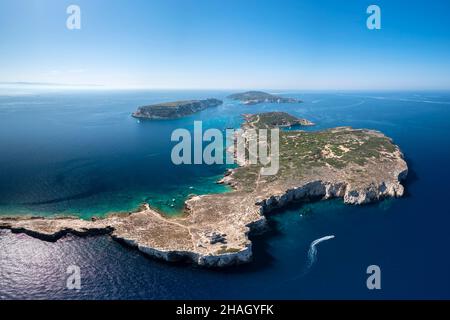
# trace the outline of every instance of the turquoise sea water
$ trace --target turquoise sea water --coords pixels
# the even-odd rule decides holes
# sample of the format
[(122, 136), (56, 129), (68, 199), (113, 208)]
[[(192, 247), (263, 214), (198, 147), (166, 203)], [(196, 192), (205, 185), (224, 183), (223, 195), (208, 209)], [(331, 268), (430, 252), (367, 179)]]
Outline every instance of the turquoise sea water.
[(239, 107), (227, 104), (195, 116), (173, 121), (139, 121), (129, 116), (138, 106), (155, 102), (194, 97), (201, 98), (217, 94), (188, 92), (184, 93), (162, 92), (109, 93), (64, 94), (12, 97), (0, 97), (1, 126), (0, 131), (0, 146), (4, 149), (0, 162), (3, 169), (0, 175), (0, 214), (7, 215), (23, 214), (42, 215), (54, 215), (69, 214), (84, 217), (101, 216), (111, 212), (134, 210), (143, 202), (148, 202), (166, 214), (177, 214), (183, 207), (184, 200), (191, 194), (203, 194), (229, 191), (227, 187), (214, 183), (223, 176), (226, 166), (208, 166), (204, 165), (182, 166), (173, 165), (170, 158), (171, 148), (176, 144), (169, 139), (172, 131), (178, 128), (192, 129), (194, 120), (202, 120), (205, 128), (212, 127), (222, 129), (231, 126), (239, 126), (241, 116), (233, 111)]
[[(224, 105), (183, 119), (170, 121), (139, 122), (129, 115), (139, 105), (170, 100), (211, 97), (224, 98), (229, 92), (172, 91), (162, 92), (135, 92), (79, 92), (0, 97), (0, 213), (53, 215), (71, 213), (86, 218), (114, 211), (132, 210), (144, 200), (168, 214), (177, 214), (187, 195), (227, 191), (225, 187), (214, 183), (225, 171), (225, 166), (173, 166), (170, 161), (170, 134), (174, 128), (192, 128), (194, 120), (204, 120), (204, 126), (222, 129), (240, 126), (242, 113), (266, 111), (286, 111), (313, 121), (318, 125), (306, 130), (317, 130), (342, 125), (380, 130), (394, 139), (405, 154), (410, 170), (406, 186), (407, 194), (402, 199), (390, 199), (368, 206), (347, 206), (339, 200), (324, 201), (287, 209), (269, 216), (270, 230), (262, 236), (252, 236), (256, 260), (248, 265), (219, 271), (155, 261), (106, 237), (81, 238), (69, 236), (53, 244), (5, 231), (0, 231), (0, 298), (139, 298), (389, 298), (450, 298), (450, 259), (448, 255), (450, 215), (447, 196), (450, 177), (450, 93), (439, 92), (282, 92), (287, 96), (303, 99), (303, 104), (243, 106), (226, 100)], [(83, 288), (79, 293), (65, 289), (65, 267), (71, 264), (80, 265), (83, 277)], [(366, 286), (366, 267), (372, 264), (379, 265), (382, 271), (382, 291), (369, 291)], [(308, 254), (311, 242), (328, 234), (336, 237), (319, 244), (313, 262)]]

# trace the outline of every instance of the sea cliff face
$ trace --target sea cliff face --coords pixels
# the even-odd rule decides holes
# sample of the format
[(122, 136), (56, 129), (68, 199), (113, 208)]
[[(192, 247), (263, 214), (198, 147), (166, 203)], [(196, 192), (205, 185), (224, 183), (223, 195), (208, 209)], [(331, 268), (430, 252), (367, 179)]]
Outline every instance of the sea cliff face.
[(213, 107), (217, 107), (223, 103), (221, 100), (215, 99), (207, 99), (203, 100), (197, 100), (179, 101), (157, 104), (139, 107), (137, 111), (132, 114), (133, 117), (143, 119), (157, 120), (160, 119), (174, 119), (183, 117), (188, 116), (197, 112)]
[[(79, 235), (109, 234), (116, 240), (136, 248), (146, 254), (167, 261), (187, 260), (202, 266), (221, 267), (252, 261), (252, 244), (249, 238), (250, 231), (263, 231), (266, 227), (265, 215), (290, 203), (335, 198), (342, 198), (345, 203), (359, 205), (373, 202), (388, 197), (401, 197), (405, 191), (400, 182), (407, 177), (408, 167), (399, 148), (387, 137), (378, 131), (342, 127), (316, 132), (292, 131), (280, 132), (280, 171), (274, 176), (264, 176), (260, 174), (262, 166), (245, 163), (240, 167), (229, 171), (220, 182), (231, 185), (235, 190), (229, 193), (195, 196), (185, 201), (185, 215), (168, 219), (145, 204), (139, 211), (124, 215), (111, 215), (103, 219), (88, 221), (72, 218), (47, 219), (43, 218), (0, 218), (0, 228), (21, 232), (49, 241), (55, 241), (69, 232)], [(253, 128), (260, 125), (267, 117), (261, 116), (259, 121), (246, 121), (244, 127)]]

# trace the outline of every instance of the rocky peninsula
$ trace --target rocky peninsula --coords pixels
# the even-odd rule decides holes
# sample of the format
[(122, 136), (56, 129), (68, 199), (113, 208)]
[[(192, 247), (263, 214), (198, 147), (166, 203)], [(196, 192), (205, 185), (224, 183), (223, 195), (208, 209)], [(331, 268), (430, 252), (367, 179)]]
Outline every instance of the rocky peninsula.
[[(184, 215), (170, 218), (160, 214), (145, 204), (137, 212), (126, 214), (114, 214), (102, 219), (88, 221), (75, 218), (0, 218), (0, 227), (49, 241), (55, 241), (69, 232), (77, 235), (106, 234), (151, 256), (168, 261), (186, 260), (202, 266), (220, 267), (249, 262), (252, 258), (252, 243), (249, 237), (250, 231), (264, 230), (266, 223), (266, 214), (291, 203), (321, 199), (340, 198), (347, 204), (366, 204), (387, 197), (400, 197), (405, 192), (401, 182), (407, 176), (408, 168), (399, 147), (379, 131), (339, 127), (322, 131), (310, 132), (296, 130), (280, 131), (280, 146), (279, 150), (280, 168), (276, 175), (264, 176), (260, 174), (261, 166), (246, 163), (235, 169), (229, 170), (220, 182), (232, 186), (234, 190), (227, 193), (194, 196), (186, 201)], [(247, 117), (243, 128), (273, 127), (274, 115), (261, 114)], [(285, 115), (275, 120), (285, 124)]]
[(145, 106), (139, 107), (136, 112), (132, 114), (133, 117), (141, 119), (150, 119), (154, 120), (163, 119), (174, 119), (183, 117), (188, 116), (197, 112), (213, 107), (217, 107), (223, 103), (221, 100), (210, 98), (211, 99), (199, 100), (194, 100), (178, 101), (156, 104)]
[(292, 98), (288, 98), (270, 94), (265, 92), (259, 91), (248, 91), (246, 92), (233, 94), (226, 97), (232, 100), (237, 100), (246, 105), (252, 105), (262, 103), (298, 103), (302, 102), (301, 100)]

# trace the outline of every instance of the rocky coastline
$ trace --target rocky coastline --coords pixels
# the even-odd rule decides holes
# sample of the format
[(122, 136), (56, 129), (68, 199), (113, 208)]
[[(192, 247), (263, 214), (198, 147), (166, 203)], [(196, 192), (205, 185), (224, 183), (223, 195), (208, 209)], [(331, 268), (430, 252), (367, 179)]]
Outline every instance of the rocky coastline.
[(212, 98), (210, 99), (200, 100), (194, 100), (178, 101), (156, 104), (145, 106), (139, 107), (136, 112), (132, 113), (133, 118), (152, 120), (160, 120), (175, 119), (187, 116), (212, 107), (216, 107), (224, 103), (220, 100)]
[[(168, 218), (145, 204), (135, 213), (108, 216), (90, 221), (69, 217), (58, 218), (18, 217), (0, 218), (0, 229), (8, 229), (16, 233), (23, 233), (47, 241), (56, 241), (68, 233), (83, 236), (108, 233), (112, 238), (137, 249), (147, 255), (170, 262), (186, 260), (198, 265), (208, 267), (223, 267), (250, 262), (253, 257), (249, 233), (266, 229), (266, 214), (292, 203), (319, 199), (342, 198), (345, 203), (355, 205), (371, 203), (389, 197), (400, 197), (405, 193), (401, 181), (407, 177), (408, 167), (399, 148), (390, 139), (377, 131), (342, 127), (317, 132), (290, 131), (282, 132), (280, 139), (280, 172), (275, 176), (262, 176), (258, 165), (246, 164), (228, 171), (220, 182), (232, 186), (234, 191), (226, 193), (194, 196), (186, 201), (184, 216)], [(251, 127), (256, 123), (246, 121), (244, 125)]]

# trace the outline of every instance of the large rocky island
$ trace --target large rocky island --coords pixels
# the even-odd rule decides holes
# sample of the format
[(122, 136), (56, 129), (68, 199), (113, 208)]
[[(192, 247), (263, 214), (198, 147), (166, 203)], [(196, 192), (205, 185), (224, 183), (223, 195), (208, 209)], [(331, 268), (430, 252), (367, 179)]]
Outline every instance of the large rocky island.
[(213, 107), (217, 107), (223, 103), (221, 100), (210, 98), (211, 99), (199, 100), (194, 100), (178, 101), (156, 104), (145, 106), (139, 107), (137, 111), (132, 114), (133, 117), (141, 119), (174, 119), (183, 117), (188, 116), (197, 112)]
[(226, 97), (232, 100), (236, 100), (246, 105), (252, 105), (262, 103), (299, 103), (303, 101), (292, 98), (288, 98), (270, 94), (265, 92), (259, 91), (248, 91), (246, 92), (233, 94)]
[[(228, 193), (194, 196), (185, 202), (185, 215), (169, 218), (157, 212), (145, 204), (137, 212), (126, 214), (114, 214), (102, 219), (89, 221), (71, 217), (53, 218), (0, 218), (0, 227), (53, 242), (68, 233), (79, 235), (107, 234), (151, 256), (169, 261), (188, 260), (202, 266), (219, 267), (248, 262), (252, 260), (252, 243), (249, 237), (250, 230), (264, 230), (266, 223), (265, 215), (275, 209), (283, 207), (293, 202), (309, 201), (319, 199), (342, 198), (345, 203), (358, 205), (377, 201), (386, 197), (398, 197), (403, 195), (404, 189), (401, 183), (409, 171), (399, 148), (388, 137), (377, 131), (339, 127), (322, 131), (310, 132), (295, 130), (280, 130), (280, 145), (279, 149), (280, 169), (276, 175), (264, 176), (260, 174), (260, 165), (245, 163), (235, 169), (229, 170), (220, 182), (231, 185), (234, 190)], [(274, 114), (261, 114), (251, 116), (247, 115), (243, 127), (248, 128), (272, 127), (276, 124), (284, 122), (285, 113), (277, 120)]]

